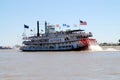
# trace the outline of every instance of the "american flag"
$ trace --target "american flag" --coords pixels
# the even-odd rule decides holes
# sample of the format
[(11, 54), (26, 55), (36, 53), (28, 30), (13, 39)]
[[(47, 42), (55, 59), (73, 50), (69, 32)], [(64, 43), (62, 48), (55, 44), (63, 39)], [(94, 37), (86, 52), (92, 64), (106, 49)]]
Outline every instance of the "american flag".
[(87, 25), (87, 22), (85, 21), (80, 20), (80, 25)]

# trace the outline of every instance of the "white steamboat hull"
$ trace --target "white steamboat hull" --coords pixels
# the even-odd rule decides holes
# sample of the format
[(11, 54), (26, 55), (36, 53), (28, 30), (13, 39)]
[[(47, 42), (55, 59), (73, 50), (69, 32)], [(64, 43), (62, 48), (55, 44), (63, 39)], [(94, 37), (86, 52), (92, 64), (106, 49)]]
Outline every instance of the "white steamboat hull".
[[(95, 45), (96, 44), (96, 40), (94, 39), (84, 39), (82, 40), (73, 42), (72, 41), (70, 45), (68, 44), (61, 45), (59, 44), (55, 44), (55, 46), (49, 46), (51, 45), (44, 46), (40, 47), (42, 46), (34, 46), (28, 45), (30, 46), (24, 46), (20, 48), (22, 51), (76, 51), (85, 50), (89, 50), (89, 46), (91, 45)], [(62, 42), (62, 44), (63, 44), (63, 43)]]
[(53, 48), (55, 49), (47, 48), (38, 48), (40, 47), (36, 48), (24, 47), (21, 48), (22, 51), (68, 51), (81, 50), (85, 50), (87, 46), (81, 46), (83, 47), (71, 48)]

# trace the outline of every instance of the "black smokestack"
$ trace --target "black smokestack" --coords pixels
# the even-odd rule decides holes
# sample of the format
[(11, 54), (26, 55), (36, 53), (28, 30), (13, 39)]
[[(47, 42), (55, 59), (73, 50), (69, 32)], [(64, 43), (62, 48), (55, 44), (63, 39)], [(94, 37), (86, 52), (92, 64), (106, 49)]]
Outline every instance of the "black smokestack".
[(37, 36), (40, 36), (39, 31), (39, 21), (37, 21)]

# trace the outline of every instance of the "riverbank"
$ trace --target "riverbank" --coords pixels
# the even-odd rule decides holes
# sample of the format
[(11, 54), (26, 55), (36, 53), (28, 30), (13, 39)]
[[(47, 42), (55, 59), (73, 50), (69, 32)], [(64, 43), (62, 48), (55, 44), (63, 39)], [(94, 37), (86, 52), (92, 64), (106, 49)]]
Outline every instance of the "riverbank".
[(120, 50), (120, 46), (101, 46), (103, 50), (108, 49), (113, 49)]

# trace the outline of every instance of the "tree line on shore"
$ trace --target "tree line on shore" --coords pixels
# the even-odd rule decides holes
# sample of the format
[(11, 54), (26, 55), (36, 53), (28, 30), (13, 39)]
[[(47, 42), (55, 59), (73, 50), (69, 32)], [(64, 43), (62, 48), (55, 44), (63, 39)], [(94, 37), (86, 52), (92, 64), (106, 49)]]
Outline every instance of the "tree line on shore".
[(108, 42), (101, 43), (98, 45), (103, 46), (120, 46), (120, 38), (117, 43), (106, 43)]

